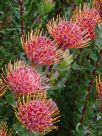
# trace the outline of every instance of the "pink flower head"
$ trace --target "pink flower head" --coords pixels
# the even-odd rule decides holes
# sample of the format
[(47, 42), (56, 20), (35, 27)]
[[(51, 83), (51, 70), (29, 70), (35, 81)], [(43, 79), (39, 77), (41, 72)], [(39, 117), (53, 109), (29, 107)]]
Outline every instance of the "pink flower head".
[(63, 58), (63, 52), (59, 49), (57, 49), (57, 45), (55, 45), (55, 43), (45, 36), (42, 36), (41, 32), (40, 31), (36, 31), (35, 34), (32, 30), (32, 32), (27, 34), (29, 35), (25, 38), (21, 38), (22, 47), (23, 47), (29, 59), (32, 60), (33, 63), (38, 64), (51, 65), (57, 63), (59, 63)]
[(98, 93), (99, 98), (102, 99), (102, 81), (100, 79), (100, 74), (99, 77), (96, 77), (96, 89)]
[(6, 70), (5, 69), (6, 73), (3, 72), (2, 77), (2, 81), (4, 81), (4, 82), (9, 88), (13, 90), (13, 92), (19, 95), (27, 95), (29, 93), (35, 93), (33, 92), (41, 90), (45, 91), (48, 87), (46, 84), (47, 79), (43, 79), (43, 81), (40, 79), (42, 78), (38, 71), (37, 70), (32, 68), (33, 67), (28, 66), (22, 61), (18, 61), (14, 63), (14, 64), (13, 66), (10, 62), (8, 65), (8, 66)]
[(67, 21), (67, 20), (62, 18), (59, 16), (58, 15), (56, 20), (52, 19), (52, 20), (48, 22), (47, 27), (48, 30), (51, 35), (55, 41), (56, 42), (58, 43), (60, 47), (64, 49), (69, 48), (82, 48), (86, 47), (89, 41), (89, 39), (86, 31), (81, 31), (80, 27), (76, 24), (71, 22), (72, 21)]
[(2, 122), (0, 124), (0, 136), (11, 136), (12, 135), (12, 131), (10, 131), (12, 130), (8, 131), (6, 123)]
[(86, 4), (82, 7), (84, 8), (80, 7), (76, 8), (76, 9), (73, 14), (72, 19), (72, 21), (74, 21), (80, 26), (82, 31), (86, 29), (88, 32), (90, 39), (94, 40), (95, 38), (95, 34), (96, 24), (99, 22), (101, 22), (101, 18), (98, 11), (93, 7), (91, 8)]
[(35, 94), (27, 96), (21, 97), (18, 99), (17, 107), (15, 108), (16, 114), (16, 116), (21, 123), (25, 128), (31, 132), (36, 132), (40, 133), (44, 135), (49, 132), (53, 130), (51, 129), (55, 129), (58, 127), (54, 126), (54, 123), (58, 122), (59, 120), (58, 121), (59, 115), (59, 111), (55, 102), (50, 99), (47, 99), (45, 94), (43, 93), (35, 93)]

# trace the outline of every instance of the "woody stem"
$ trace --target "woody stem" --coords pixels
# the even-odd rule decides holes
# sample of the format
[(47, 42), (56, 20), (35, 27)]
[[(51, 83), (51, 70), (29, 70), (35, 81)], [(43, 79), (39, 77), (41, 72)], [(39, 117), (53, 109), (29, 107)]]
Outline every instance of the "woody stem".
[[(88, 100), (89, 100), (90, 95), (94, 82), (93, 78), (89, 83), (89, 85), (87, 89), (87, 93), (83, 107), (81, 116), (80, 121), (81, 124), (83, 124), (84, 116), (86, 112)], [(100, 50), (100, 52), (96, 62), (95, 67), (92, 73), (93, 77), (97, 76), (96, 75), (96, 72), (100, 65), (100, 60), (102, 60), (102, 50)]]
[(21, 19), (21, 33), (23, 37), (24, 35), (24, 1), (22, 0), (18, 0), (20, 13)]

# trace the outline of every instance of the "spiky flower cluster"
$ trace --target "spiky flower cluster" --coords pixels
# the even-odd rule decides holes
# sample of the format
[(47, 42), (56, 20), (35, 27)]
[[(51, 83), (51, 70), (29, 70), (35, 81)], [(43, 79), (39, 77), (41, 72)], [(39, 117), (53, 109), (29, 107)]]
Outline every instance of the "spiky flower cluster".
[(6, 123), (2, 122), (0, 124), (0, 136), (11, 136), (12, 135), (12, 131), (10, 131), (12, 130), (8, 131)]
[(23, 125), (25, 128), (34, 133), (35, 132), (39, 132), (44, 135), (49, 132), (53, 129), (56, 129), (56, 126), (54, 126), (54, 122), (55, 123), (59, 121), (58, 119), (59, 117), (59, 111), (56, 104), (55, 103), (55, 102), (50, 99), (48, 100), (45, 94), (41, 93), (35, 93), (37, 94), (26, 96), (28, 97), (24, 96), (21, 99), (21, 97), (18, 99), (17, 108), (15, 109), (16, 113), (16, 115), (18, 119)]
[(24, 49), (29, 59), (32, 60), (33, 63), (36, 64), (40, 64), (49, 65), (59, 63), (63, 58), (63, 54), (62, 50), (58, 49), (57, 50), (57, 45), (47, 37), (42, 35), (42, 32), (38, 30), (34, 33), (33, 31), (26, 36), (26, 38), (21, 38), (22, 46)]
[[(1, 75), (0, 84), (0, 94), (2, 95), (4, 94), (6, 89), (9, 88), (16, 95), (18, 99), (17, 100), (16, 107), (14, 107), (16, 116), (23, 126), (31, 132), (36, 132), (40, 133), (44, 135), (52, 130), (57, 128), (54, 124), (59, 121), (59, 112), (58, 108), (56, 104), (52, 99), (48, 99), (46, 95), (46, 91), (47, 91), (49, 86), (48, 84), (48, 80), (41, 75), (38, 70), (34, 67), (32, 66), (41, 64), (46, 65), (53, 65), (62, 61), (65, 56), (64, 53), (65, 53), (65, 49), (74, 48), (82, 48), (87, 47), (90, 40), (95, 38), (95, 29), (97, 22), (101, 22), (101, 18), (98, 12), (95, 8), (84, 5), (82, 9), (81, 7), (76, 8), (70, 21), (67, 20), (58, 16), (57, 15), (57, 19), (52, 19), (52, 20), (48, 22), (47, 27), (48, 30), (54, 41), (53, 41), (45, 35), (42, 34), (42, 31), (37, 30), (36, 32), (32, 31), (25, 36), (23, 35), (21, 39), (21, 43), (24, 50), (27, 56), (31, 61), (34, 65), (27, 65), (24, 61), (18, 60), (12, 64), (11, 62), (6, 66)], [(96, 85), (99, 96), (102, 98), (102, 83), (101, 81), (97, 79)], [(5, 126), (3, 127), (0, 126), (0, 136), (6, 136), (7, 134), (7, 130)], [(10, 136), (11, 132), (9, 135)]]
[(57, 42), (58, 43), (60, 47), (64, 49), (69, 48), (82, 48), (86, 47), (90, 39), (88, 37), (87, 31), (82, 30), (84, 31), (82, 31), (79, 26), (75, 23), (70, 22), (72, 21), (67, 21), (67, 20), (62, 18), (59, 16), (58, 15), (56, 20), (54, 20), (54, 18), (50, 21), (48, 22), (47, 27), (49, 32), (54, 39), (56, 43)]
[(93, 41), (95, 38), (95, 29), (98, 22), (101, 22), (101, 18), (98, 11), (93, 7), (89, 7), (89, 5), (85, 4), (84, 4), (83, 8), (81, 7), (77, 7), (74, 12), (72, 17), (72, 21), (77, 23), (80, 27), (82, 31), (86, 29), (88, 32), (89, 36)]
[(16, 61), (12, 66), (11, 61), (8, 65), (6, 69), (5, 67), (5, 72), (3, 72), (2, 77), (2, 84), (6, 84), (4, 85), (9, 88), (15, 93), (18, 95), (27, 95), (29, 93), (33, 93), (37, 91), (46, 91), (44, 90), (48, 89), (48, 85), (45, 83), (47, 83), (47, 79), (42, 77), (38, 71), (34, 68), (30, 67), (32, 66), (28, 66), (22, 61)]
[(96, 87), (99, 98), (102, 99), (102, 82), (100, 78), (100, 74), (97, 78), (96, 76)]
[(31, 132), (38, 132), (44, 135), (54, 129), (58, 128), (54, 126), (54, 123), (58, 122), (59, 112), (56, 104), (51, 99), (47, 99), (46, 92), (44, 92), (48, 89), (47, 80), (46, 78), (42, 78), (38, 71), (34, 68), (24, 63), (24, 61), (16, 60), (18, 61), (14, 62), (14, 66), (11, 62), (5, 67), (5, 70), (3, 70), (2, 78), (1, 83), (3, 87), (4, 84), (5, 88), (11, 89), (15, 94), (20, 96), (18, 100), (17, 104), (15, 108), (16, 112), (16, 116), (23, 126)]

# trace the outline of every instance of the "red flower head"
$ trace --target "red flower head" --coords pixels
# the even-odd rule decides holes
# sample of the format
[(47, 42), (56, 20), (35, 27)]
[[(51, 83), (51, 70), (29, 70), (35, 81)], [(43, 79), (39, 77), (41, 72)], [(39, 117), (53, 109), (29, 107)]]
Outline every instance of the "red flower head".
[(59, 49), (57, 49), (57, 45), (55, 45), (55, 43), (45, 36), (42, 36), (41, 32), (39, 30), (37, 31), (34, 33), (33, 34), (33, 30), (31, 33), (28, 33), (28, 36), (24, 39), (25, 38), (21, 38), (22, 47), (23, 47), (29, 59), (33, 61), (33, 63), (40, 64), (49, 65), (53, 64), (58, 63), (63, 59), (63, 52)]
[(92, 40), (96, 39), (95, 38), (95, 32), (96, 24), (101, 21), (101, 18), (98, 11), (93, 7), (91, 8), (86, 4), (82, 7), (84, 8), (80, 7), (77, 7), (74, 12), (72, 17), (72, 21), (74, 21), (81, 27), (82, 31), (86, 29), (87, 30), (88, 30), (89, 35)]
[(102, 99), (102, 81), (100, 79), (100, 74), (99, 77), (96, 77), (96, 89), (98, 93), (99, 98)]
[(72, 21), (67, 21), (67, 20), (62, 18), (59, 16), (58, 15), (56, 20), (52, 19), (52, 20), (48, 22), (47, 27), (48, 30), (52, 37), (54, 38), (55, 42), (57, 42), (61, 48), (65, 49), (68, 48), (81, 48), (86, 47), (89, 41), (89, 39), (86, 31), (84, 31), (82, 32), (80, 28), (77, 24), (70, 22)]
[(0, 136), (11, 136), (12, 134), (11, 129), (9, 132), (6, 125), (3, 121), (1, 124), (0, 122)]
[(21, 123), (25, 128), (31, 132), (36, 132), (40, 133), (44, 135), (49, 132), (53, 130), (51, 129), (55, 129), (58, 127), (54, 126), (54, 123), (58, 122), (59, 120), (58, 121), (59, 115), (59, 111), (55, 102), (50, 99), (49, 100), (47, 99), (45, 94), (43, 93), (35, 93), (34, 95), (24, 96), (21, 98), (21, 96), (18, 100), (17, 107), (15, 108), (16, 116)]
[(14, 63), (14, 64), (13, 66), (10, 62), (8, 65), (5, 71), (7, 72), (5, 72), (3, 71), (2, 77), (2, 81), (4, 81), (3, 83), (12, 90), (13, 90), (13, 92), (19, 95), (23, 95), (21, 94), (25, 95), (29, 93), (34, 93), (35, 91), (44, 90), (44, 91), (49, 88), (48, 87), (47, 84), (46, 86), (47, 80), (46, 78), (42, 78), (37, 70), (32, 68), (33, 67), (28, 66), (22, 61), (18, 61)]

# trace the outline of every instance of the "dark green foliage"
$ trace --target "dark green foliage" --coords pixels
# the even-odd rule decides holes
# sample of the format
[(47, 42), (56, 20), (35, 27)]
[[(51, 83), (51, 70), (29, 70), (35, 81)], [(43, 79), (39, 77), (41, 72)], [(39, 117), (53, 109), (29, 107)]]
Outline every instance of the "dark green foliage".
[[(102, 112), (97, 108), (100, 102), (97, 100), (97, 96), (95, 86), (95, 78), (92, 73), (95, 68), (96, 63), (102, 44), (102, 26), (98, 24), (96, 30), (97, 38), (92, 44), (91, 42), (89, 47), (82, 50), (83, 51), (78, 50), (70, 50), (74, 57), (78, 54), (81, 56), (74, 62), (70, 65), (72, 61), (72, 56), (67, 56), (69, 63), (64, 62), (58, 65), (55, 65), (52, 70), (49, 74), (51, 83), (53, 87), (49, 91), (49, 97), (53, 98), (56, 102), (60, 110), (61, 120), (58, 124), (59, 128), (58, 131), (54, 131), (48, 134), (48, 136), (102, 136)], [(26, 56), (21, 46), (20, 40), (21, 32), (21, 17), (19, 13), (19, 7), (18, 0), (1, 0), (0, 7), (0, 38), (1, 42), (0, 47), (0, 71), (1, 73), (1, 68), (11, 60), (20, 59), (26, 60)], [(88, 0), (87, 1), (83, 0), (57, 0), (51, 5), (45, 3), (41, 0), (24, 0), (24, 20), (25, 24), (24, 27), (24, 31), (27, 32), (31, 30), (31, 29), (40, 28), (44, 29), (44, 32), (46, 32), (46, 25), (47, 21), (53, 17), (56, 17), (57, 14), (65, 15), (69, 19), (75, 6), (78, 5), (83, 4), (83, 2), (92, 2)], [(0, 100), (0, 122), (5, 120), (8, 124), (9, 128), (12, 128), (13, 132), (13, 136), (34, 136), (32, 135), (38, 136), (38, 134), (31, 134), (21, 126), (17, 120), (14, 114), (14, 110), (11, 106), (15, 104), (15, 96), (11, 94), (9, 90)], [(80, 125), (80, 119), (82, 114), (82, 110), (85, 100), (87, 94), (87, 90), (89, 83), (92, 78), (94, 81), (93, 86), (90, 94), (84, 117), (83, 125)], [(100, 66), (97, 70), (96, 68), (96, 73), (102, 73), (102, 63), (101, 61)], [(53, 73), (58, 69), (59, 69), (58, 75)]]

